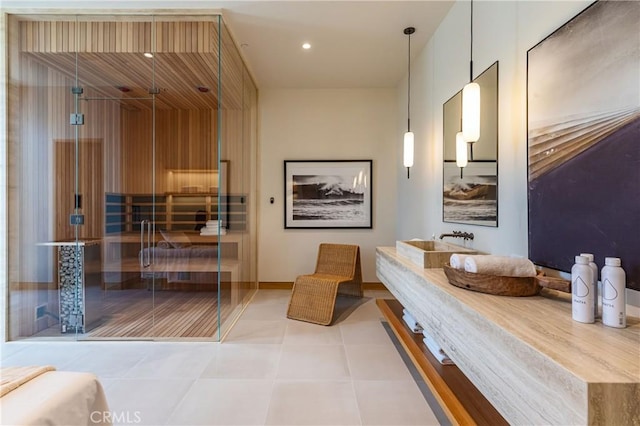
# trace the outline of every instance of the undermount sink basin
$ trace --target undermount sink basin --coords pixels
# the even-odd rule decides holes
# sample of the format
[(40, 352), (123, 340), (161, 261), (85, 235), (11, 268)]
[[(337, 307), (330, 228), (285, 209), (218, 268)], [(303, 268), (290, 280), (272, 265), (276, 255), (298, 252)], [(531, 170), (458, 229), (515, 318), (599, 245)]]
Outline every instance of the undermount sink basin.
[(396, 241), (396, 250), (397, 254), (410, 260), (417, 265), (423, 268), (442, 268), (444, 264), (448, 263), (451, 255), (455, 253), (469, 254), (478, 254), (476, 250), (445, 242), (428, 240), (411, 240), (407, 241)]

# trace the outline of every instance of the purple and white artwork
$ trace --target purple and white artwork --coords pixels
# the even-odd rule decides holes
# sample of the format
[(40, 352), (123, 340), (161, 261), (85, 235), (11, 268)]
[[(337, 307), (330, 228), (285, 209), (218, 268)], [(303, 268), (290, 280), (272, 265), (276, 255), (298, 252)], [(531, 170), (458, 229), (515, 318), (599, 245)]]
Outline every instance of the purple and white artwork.
[(527, 67), (529, 256), (535, 263), (563, 271), (570, 271), (575, 255), (585, 252), (593, 253), (600, 269), (606, 257), (619, 257), (627, 274), (627, 287), (640, 289), (640, 116), (640, 40), (638, 29), (640, 18), (640, 1), (597, 1), (529, 51)]

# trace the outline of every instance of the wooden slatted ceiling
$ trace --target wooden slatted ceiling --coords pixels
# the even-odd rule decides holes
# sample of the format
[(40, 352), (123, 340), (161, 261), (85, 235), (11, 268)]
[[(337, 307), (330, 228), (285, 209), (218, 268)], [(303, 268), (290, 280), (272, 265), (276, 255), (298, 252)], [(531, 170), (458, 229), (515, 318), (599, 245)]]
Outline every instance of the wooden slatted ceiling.
[(93, 53), (141, 53), (154, 51), (160, 53), (216, 53), (218, 41), (217, 22), (155, 22), (155, 50), (152, 41), (152, 23), (148, 22), (58, 21), (21, 21), (20, 26), (20, 51), (25, 52), (51, 53), (70, 52)]
[[(104, 97), (120, 99), (125, 109), (151, 109), (151, 101), (133, 98), (150, 98), (149, 89), (155, 85), (161, 92), (156, 97), (156, 107), (160, 109), (190, 109), (217, 108), (218, 59), (217, 55), (218, 41), (217, 23), (210, 22), (100, 22), (30, 21), (21, 21), (20, 26), (20, 40), (21, 52), (32, 56), (49, 67), (74, 77), (77, 64), (80, 85), (94, 88)], [(222, 47), (222, 109), (241, 109), (243, 82), (243, 66), (242, 61), (228, 33), (224, 31)], [(151, 26), (155, 24), (155, 57), (153, 61), (142, 54), (154, 50), (151, 41)], [(199, 85), (210, 89), (206, 94), (198, 91)], [(127, 87), (130, 91), (124, 94), (118, 87)]]

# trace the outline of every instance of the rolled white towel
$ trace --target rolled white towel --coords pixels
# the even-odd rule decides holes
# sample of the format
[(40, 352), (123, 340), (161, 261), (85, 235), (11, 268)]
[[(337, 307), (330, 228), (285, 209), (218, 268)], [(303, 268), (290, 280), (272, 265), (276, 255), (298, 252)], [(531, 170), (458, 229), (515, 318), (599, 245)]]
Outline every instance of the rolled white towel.
[(455, 364), (441, 348), (435, 341), (431, 336), (424, 332), (423, 333), (423, 337), (424, 335), (423, 342), (427, 348), (431, 353), (441, 364), (446, 365), (453, 365)]
[(413, 317), (408, 314), (404, 314), (403, 316), (403, 320), (411, 330), (414, 333), (419, 334), (423, 332), (423, 328), (421, 326)]
[(477, 273), (498, 276), (521, 277), (535, 277), (537, 274), (534, 264), (528, 259), (503, 256), (487, 255), (472, 255), (466, 257), (464, 263), (464, 268), (466, 272)]
[(171, 247), (170, 243), (166, 241), (162, 240), (157, 243), (157, 247), (159, 248), (166, 249), (170, 249)]
[(465, 260), (468, 255), (465, 255), (455, 253), (451, 255), (450, 260), (450, 265), (452, 268), (464, 270), (465, 268)]

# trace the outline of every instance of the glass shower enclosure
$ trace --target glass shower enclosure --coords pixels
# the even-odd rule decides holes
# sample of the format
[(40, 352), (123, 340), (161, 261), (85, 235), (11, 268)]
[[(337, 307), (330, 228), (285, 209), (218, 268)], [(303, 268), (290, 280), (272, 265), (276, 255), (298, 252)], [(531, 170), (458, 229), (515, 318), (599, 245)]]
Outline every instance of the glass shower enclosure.
[(255, 187), (257, 90), (221, 16), (119, 15), (10, 15), (8, 20), (9, 108), (9, 186), (8, 339), (90, 339), (221, 340), (256, 288), (256, 238)]

